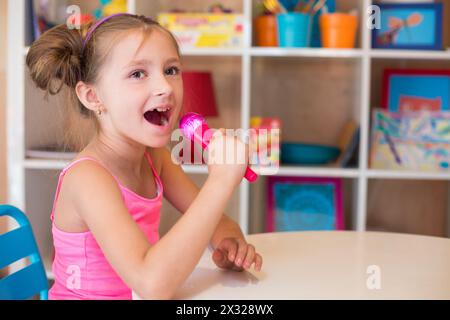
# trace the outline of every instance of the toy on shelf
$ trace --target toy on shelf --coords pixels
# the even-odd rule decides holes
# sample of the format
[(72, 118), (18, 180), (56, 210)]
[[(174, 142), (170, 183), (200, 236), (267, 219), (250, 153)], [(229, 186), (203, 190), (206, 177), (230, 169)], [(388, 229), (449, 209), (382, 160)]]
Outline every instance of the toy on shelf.
[(286, 9), (280, 1), (276, 0), (263, 0), (263, 4), (266, 10), (274, 14), (281, 13), (287, 13), (287, 11)]
[(339, 148), (332, 146), (304, 143), (281, 143), (281, 161), (283, 164), (298, 165), (322, 165), (327, 164), (335, 160), (339, 156), (340, 152)]
[(450, 107), (450, 69), (439, 70), (417, 69), (385, 69), (383, 77), (382, 107), (387, 109), (392, 112), (401, 111), (449, 111)]
[[(183, 70), (182, 74), (183, 86), (183, 110), (182, 108), (181, 116), (189, 112), (194, 112), (200, 114), (206, 118), (211, 117), (216, 117), (219, 115), (214, 87), (213, 77), (212, 73), (208, 71), (188, 70)], [(199, 157), (201, 150), (197, 150), (193, 141), (184, 141), (185, 147), (181, 149), (179, 155), (181, 163), (188, 164), (206, 164), (203, 157)], [(190, 159), (187, 154), (185, 159), (183, 155), (185, 149), (190, 150)], [(189, 147), (186, 143), (191, 145)]]
[(259, 166), (260, 170), (270, 174), (272, 170), (276, 170), (279, 168), (280, 158), (280, 135), (281, 123), (278, 118), (274, 118), (252, 117), (250, 120), (250, 142), (249, 159), (250, 163)]
[(437, 2), (435, 3), (382, 3), (378, 4), (380, 11), (380, 28), (373, 28), (372, 41), (372, 47), (386, 49), (406, 49), (429, 50), (442, 50), (442, 38), (443, 32), (442, 28), (443, 12), (443, 2)]
[(218, 3), (211, 5), (208, 10), (208, 12), (213, 13), (224, 13), (229, 14), (233, 12), (232, 9), (226, 8), (223, 4), (219, 3)]
[(354, 10), (349, 13), (334, 13), (322, 14), (319, 19), (321, 39), (322, 46), (326, 48), (354, 48), (355, 46), (356, 36), (358, 28), (358, 21), (357, 12)]
[(216, 94), (214, 88), (213, 74), (209, 71), (187, 70), (183, 70), (182, 74), (183, 86), (183, 109), (182, 114), (189, 112), (193, 112), (201, 114), (205, 117), (214, 117), (218, 116)]
[(27, 6), (27, 23), (26, 32), (27, 44), (31, 43), (41, 36), (41, 34), (59, 24), (65, 23), (67, 15), (66, 11), (68, 4), (68, 0), (27, 0), (26, 4)]
[(94, 11), (94, 17), (97, 19), (114, 14), (119, 13), (127, 12), (127, 0), (99, 0), (100, 6), (96, 9)]
[(349, 120), (344, 126), (339, 135), (337, 144), (340, 150), (340, 155), (336, 162), (339, 167), (347, 168), (352, 167), (357, 167), (359, 162), (359, 155), (360, 127), (355, 121)]
[(342, 183), (341, 179), (333, 178), (288, 177), (282, 177), (270, 176), (268, 179), (268, 204), (267, 202), (268, 211), (266, 225), (266, 232), (281, 231), (297, 231), (320, 230), (344, 230), (344, 225), (343, 208)]
[(301, 47), (320, 47), (321, 45), (319, 22), (319, 15), (331, 13), (335, 12), (335, 0), (261, 0), (259, 3), (259, 11), (261, 12), (255, 19), (255, 26), (256, 44), (259, 46)]
[(158, 14), (157, 21), (163, 26), (172, 32), (175, 36), (180, 46), (184, 49), (189, 49), (203, 47), (208, 47), (239, 48), (243, 46), (243, 36), (244, 16), (240, 14), (231, 13), (231, 10), (227, 9), (222, 6), (216, 5), (209, 8), (210, 12), (206, 13), (202, 12), (194, 13), (183, 12), (178, 10)]
[(278, 45), (277, 21), (275, 15), (269, 12), (265, 11), (264, 14), (257, 16), (254, 20), (255, 38), (257, 46), (266, 47), (277, 47)]
[(371, 159), (371, 167), (378, 169), (417, 170), (428, 171), (448, 171), (450, 166), (450, 113), (446, 112), (430, 112), (426, 111), (393, 113), (379, 109), (373, 111)]

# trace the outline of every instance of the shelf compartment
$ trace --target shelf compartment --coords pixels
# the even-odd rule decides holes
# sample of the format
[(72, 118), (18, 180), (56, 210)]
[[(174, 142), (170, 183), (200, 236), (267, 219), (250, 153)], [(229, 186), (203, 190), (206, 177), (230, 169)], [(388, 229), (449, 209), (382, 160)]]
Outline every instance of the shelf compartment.
[(241, 124), (240, 113), (241, 106), (242, 58), (233, 56), (219, 57), (209, 56), (205, 57), (195, 56), (182, 57), (183, 70), (188, 71), (206, 71), (211, 72), (213, 81), (214, 92), (218, 114), (218, 117), (207, 117), (209, 128), (240, 128)]
[[(249, 233), (252, 234), (266, 232), (266, 220), (268, 212), (268, 201), (267, 194), (268, 178), (264, 176), (259, 178), (256, 182), (250, 185), (249, 216)], [(358, 180), (350, 178), (342, 178), (342, 194), (344, 217), (344, 230), (350, 230), (354, 229), (353, 223), (356, 212), (356, 196)]]
[[(450, 56), (448, 60), (431, 60), (411, 59), (407, 60), (393, 59), (380, 59), (372, 60), (371, 77), (371, 89), (370, 104), (372, 109), (376, 107), (380, 107), (382, 104), (383, 73), (384, 69), (422, 69), (433, 70), (450, 69)], [(450, 51), (448, 54), (450, 55)]]
[[(440, 70), (445, 69), (450, 70), (450, 59), (446, 60), (434, 60), (412, 59), (407, 60), (393, 59), (384, 59), (376, 59), (371, 61), (370, 105), (369, 114), (369, 132), (367, 144), (371, 147), (372, 143), (373, 117), (374, 109), (383, 107), (383, 92), (384, 84), (383, 82), (384, 70), (391, 69), (397, 69), (434, 70)], [(449, 178), (450, 176), (445, 171), (440, 172), (418, 171), (414, 172), (410, 171), (402, 171), (398, 170), (394, 171), (390, 171), (389, 168), (378, 168), (373, 168), (374, 171), (369, 171), (369, 176), (374, 173), (375, 177), (384, 177), (389, 178), (389, 176), (402, 178), (404, 177), (408, 179), (412, 178), (427, 179), (444, 179), (443, 177)], [(370, 168), (371, 151), (369, 147), (368, 152), (368, 167)]]
[[(445, 26), (450, 26), (450, 7), (446, 1), (422, 1), (425, 2), (444, 2), (443, 7), (442, 33), (442, 42), (444, 50), (450, 49), (450, 29)], [(441, 59), (441, 58), (445, 59), (442, 53), (446, 51), (441, 52), (437, 51), (425, 50), (423, 52), (423, 56), (433, 57), (435, 59)], [(397, 50), (400, 51), (404, 51), (408, 56), (408, 52), (410, 52), (414, 55), (420, 51), (410, 50)], [(385, 51), (389, 54), (388, 52), (394, 50), (386, 49), (375, 49), (378, 51)], [(373, 0), (371, 1), (374, 3), (377, 1)], [(412, 2), (418, 2), (416, 1), (409, 1)], [(391, 57), (394, 58), (396, 57)]]
[[(356, 36), (356, 43), (355, 45), (357, 49), (361, 47), (362, 40), (361, 38), (366, 26), (365, 23), (360, 22), (365, 20), (361, 18), (361, 14), (366, 14), (365, 12), (364, 1), (358, 0), (336, 0), (336, 12), (348, 12), (353, 9), (356, 9), (358, 13), (358, 28)], [(252, 22), (251, 20), (252, 26), (252, 44), (256, 46), (256, 37), (255, 32), (254, 19), (258, 16), (262, 14), (261, 5), (262, 1), (258, 0), (251, 0), (252, 4)], [(262, 48), (272, 48), (270, 47), (259, 47)]]
[(304, 143), (334, 146), (338, 146), (339, 138), (347, 122), (352, 121), (358, 125), (360, 121), (361, 109), (360, 105), (361, 99), (361, 60), (325, 59), (305, 59), (269, 57), (258, 57), (253, 59), (252, 64), (251, 95), (251, 117), (272, 117), (281, 119), (281, 143), (285, 142)]
[(446, 227), (447, 226), (449, 185), (448, 181), (403, 180), (403, 179), (370, 179), (368, 185), (367, 212), (367, 230), (417, 234), (423, 235), (445, 237), (447, 232)]
[[(76, 5), (80, 7), (82, 14), (92, 13), (98, 6), (98, 1), (86, 0), (73, 0), (63, 7), (55, 8), (50, 9), (58, 12), (58, 16), (61, 16), (60, 11), (65, 9), (70, 5)], [(31, 44), (33, 36), (32, 36), (31, 20), (31, 13), (29, 10), (30, 7), (27, 3), (25, 6), (26, 15), (25, 26), (25, 41), (24, 46), (28, 46)], [(64, 19), (61, 23), (65, 23)], [(130, 1), (135, 1), (133, 0), (127, 0)], [(52, 14), (54, 13), (52, 10)], [(64, 5), (64, 3), (61, 4)]]

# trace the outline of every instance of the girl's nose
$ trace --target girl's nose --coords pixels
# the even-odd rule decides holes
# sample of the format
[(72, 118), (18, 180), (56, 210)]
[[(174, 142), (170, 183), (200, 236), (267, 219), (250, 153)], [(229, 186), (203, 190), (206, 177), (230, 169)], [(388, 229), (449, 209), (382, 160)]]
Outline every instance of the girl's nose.
[(156, 96), (167, 96), (171, 94), (173, 90), (171, 85), (164, 76), (161, 76), (157, 78), (159, 79), (155, 79), (155, 81), (153, 84), (153, 94)]

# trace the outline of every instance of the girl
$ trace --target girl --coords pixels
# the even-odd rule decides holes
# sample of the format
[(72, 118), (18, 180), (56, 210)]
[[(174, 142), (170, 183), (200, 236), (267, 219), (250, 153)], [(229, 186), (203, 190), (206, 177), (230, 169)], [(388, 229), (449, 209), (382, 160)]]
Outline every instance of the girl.
[[(56, 94), (63, 88), (68, 89), (74, 106), (86, 117), (93, 120), (97, 129), (94, 137), (60, 175), (51, 215), (55, 254), (53, 265), (55, 281), (49, 293), (49, 299), (131, 299), (133, 290), (142, 297), (148, 299), (169, 299), (194, 269), (209, 243), (213, 249), (212, 259), (218, 267), (240, 271), (252, 267), (260, 271), (262, 259), (253, 246), (247, 243), (237, 224), (222, 213), (234, 189), (243, 178), (247, 163), (217, 164), (214, 154), (219, 155), (220, 146), (235, 146), (235, 152), (247, 160), (246, 144), (217, 130), (209, 144), (208, 177), (200, 191), (173, 161), (166, 147), (180, 112), (183, 97), (179, 50), (173, 35), (148, 17), (125, 14), (119, 14), (104, 18), (92, 26), (79, 30), (60, 25), (43, 34), (30, 48), (26, 61), (32, 78), (38, 87), (51, 94)], [(167, 234), (159, 241), (158, 228), (163, 191), (165, 196), (183, 215)]]

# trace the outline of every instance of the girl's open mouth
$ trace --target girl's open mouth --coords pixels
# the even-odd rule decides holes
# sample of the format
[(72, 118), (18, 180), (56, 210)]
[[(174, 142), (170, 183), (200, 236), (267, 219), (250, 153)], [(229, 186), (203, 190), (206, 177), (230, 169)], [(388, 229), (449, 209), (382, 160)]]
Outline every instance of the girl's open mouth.
[(171, 109), (169, 108), (157, 108), (157, 109), (146, 111), (144, 114), (144, 118), (150, 123), (154, 125), (161, 126), (166, 126), (169, 122), (170, 117), (171, 113)]

